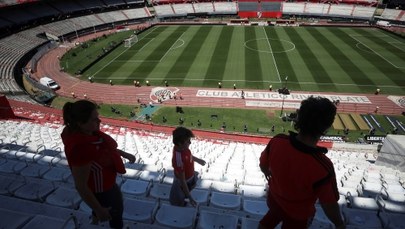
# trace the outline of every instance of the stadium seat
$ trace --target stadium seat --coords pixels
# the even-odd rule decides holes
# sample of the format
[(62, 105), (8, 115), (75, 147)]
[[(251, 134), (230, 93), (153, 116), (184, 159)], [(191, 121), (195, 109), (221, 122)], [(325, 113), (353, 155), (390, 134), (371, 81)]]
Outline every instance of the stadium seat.
[(131, 220), (139, 222), (148, 223), (152, 223), (154, 217), (158, 208), (158, 202), (156, 201), (144, 200), (140, 199), (124, 198), (124, 209), (123, 218), (127, 220)]
[(196, 202), (197, 204), (202, 205), (207, 205), (209, 200), (210, 191), (208, 190), (198, 189), (194, 189), (191, 191), (191, 195)]
[(265, 200), (255, 200), (243, 199), (243, 203), (242, 210), (246, 213), (247, 213), (246, 217), (249, 218), (260, 218), (264, 216), (268, 211), (269, 210), (267, 204)]
[(29, 165), (22, 170), (20, 171), (20, 175), (26, 177), (32, 177), (41, 178), (44, 174), (50, 170), (50, 168), (49, 166), (45, 166), (37, 164), (34, 164), (30, 163)]
[(346, 223), (346, 227), (348, 228), (352, 227), (353, 228), (360, 228), (377, 229), (381, 229), (382, 227), (381, 222), (377, 215), (377, 211), (372, 211), (360, 209), (344, 208), (343, 209), (343, 215)]
[(173, 169), (163, 169), (164, 179), (163, 177), (162, 183), (168, 184), (172, 184), (174, 179), (174, 175), (175, 177)]
[(349, 195), (347, 197), (348, 202), (348, 206), (351, 208), (353, 208), (367, 210), (377, 211), (379, 208), (378, 206), (375, 198), (362, 197), (358, 197)]
[(229, 193), (236, 193), (236, 184), (232, 183), (223, 182), (219, 181), (212, 181), (211, 188), (214, 191)]
[(148, 181), (152, 180), (155, 183), (160, 183), (163, 179), (163, 173), (161, 172), (157, 172), (145, 170), (143, 170), (139, 175), (139, 179), (141, 180)]
[(385, 199), (390, 201), (399, 202), (405, 203), (405, 194), (403, 193), (398, 193), (392, 192), (390, 193), (384, 190), (383, 189), (382, 195), (384, 198)]
[(3, 195), (12, 195), (15, 191), (26, 183), (25, 179), (23, 177), (15, 176), (0, 176), (0, 194)]
[(0, 208), (0, 214), (2, 219), (0, 221), (0, 228), (21, 228), (29, 221), (34, 217), (34, 215), (21, 212), (7, 210), (7, 209)]
[(216, 192), (212, 192), (211, 195), (210, 206), (220, 208), (226, 209), (239, 210), (241, 206), (241, 196), (233, 194)]
[(68, 179), (71, 175), (71, 171), (67, 168), (53, 167), (49, 170), (44, 174), (43, 174), (42, 178), (50, 181), (67, 182)]
[(122, 192), (124, 195), (133, 196), (139, 196), (146, 197), (149, 193), (150, 190), (152, 186), (152, 181), (146, 182), (148, 181), (136, 180), (128, 179), (122, 184), (121, 188)]
[(259, 186), (243, 185), (239, 185), (238, 189), (238, 193), (243, 196), (243, 198), (261, 199), (265, 199), (266, 198), (267, 190), (265, 186)]
[(203, 189), (211, 189), (212, 185), (213, 182), (209, 180), (205, 180), (199, 179), (197, 182), (196, 188)]
[(203, 173), (201, 176), (201, 179), (206, 180), (218, 181), (222, 181), (224, 180), (223, 175), (222, 169), (221, 172), (217, 171), (211, 172), (211, 171)]
[(219, 214), (214, 212), (210, 212), (205, 210), (201, 210), (199, 213), (199, 217), (196, 229), (220, 228), (229, 228), (229, 229), (233, 228), (237, 228), (238, 224), (238, 217), (234, 216), (235, 215)]
[(17, 159), (23, 155), (25, 154), (26, 147), (21, 146), (17, 144), (5, 144), (7, 145), (3, 145), (0, 149), (0, 156), (9, 159)]
[(48, 196), (46, 198), (46, 203), (51, 205), (68, 208), (73, 209), (78, 209), (82, 200), (79, 194), (75, 189), (71, 188), (62, 187), (58, 187), (57, 189)]
[(36, 215), (28, 222), (21, 228), (23, 229), (27, 229), (38, 228), (45, 229), (64, 228), (76, 228), (74, 227), (79, 225), (75, 225), (74, 221), (72, 221), (68, 222), (68, 225), (65, 225), (66, 221), (52, 217), (41, 215)]
[(182, 207), (172, 206), (168, 204), (163, 203), (160, 207), (155, 217), (155, 223), (170, 228), (176, 228), (189, 229), (193, 228), (197, 213), (197, 211), (195, 208), (187, 207)]
[(171, 185), (163, 184), (162, 184), (156, 183), (158, 184), (153, 184), (153, 185), (150, 191), (150, 195), (151, 197), (165, 200), (169, 200), (170, 195)]
[(359, 191), (359, 196), (365, 197), (374, 198), (378, 195), (380, 195), (383, 189), (383, 187), (380, 180), (378, 183), (365, 181), (367, 182), (362, 182), (361, 187), (361, 188), (359, 187), (358, 193)]
[(44, 182), (40, 180), (32, 180), (35, 178), (32, 178), (28, 180), (28, 182), (13, 192), (13, 194), (17, 197), (29, 200), (44, 202), (46, 197), (52, 192), (56, 189), (55, 188), (54, 185), (48, 182)]
[(380, 211), (379, 217), (383, 226), (384, 229), (403, 229), (404, 227), (404, 214), (392, 213), (390, 213), (383, 211), (381, 213)]
[(399, 213), (405, 214), (405, 205), (403, 201), (399, 202), (398, 201), (384, 200), (382, 196), (378, 196), (377, 199), (377, 203), (380, 208), (381, 209), (386, 212)]
[(268, 183), (267, 182), (264, 177), (262, 173), (256, 173), (254, 174), (246, 173), (244, 180), (244, 185), (262, 186), (264, 186)]
[(12, 174), (17, 174), (24, 169), (24, 168), (28, 166), (27, 163), (13, 160), (9, 159), (6, 162), (0, 165), (0, 172)]
[(358, 189), (356, 188), (342, 187), (338, 187), (338, 191), (340, 195), (349, 196), (347, 195), (355, 196), (359, 196), (358, 191)]
[(260, 220), (261, 219), (255, 219), (242, 217), (241, 220), (241, 227), (239, 228), (244, 229), (253, 229), (258, 228)]
[(121, 175), (123, 178), (132, 179), (139, 179), (139, 177), (142, 172), (142, 171), (134, 169), (126, 168), (126, 173)]

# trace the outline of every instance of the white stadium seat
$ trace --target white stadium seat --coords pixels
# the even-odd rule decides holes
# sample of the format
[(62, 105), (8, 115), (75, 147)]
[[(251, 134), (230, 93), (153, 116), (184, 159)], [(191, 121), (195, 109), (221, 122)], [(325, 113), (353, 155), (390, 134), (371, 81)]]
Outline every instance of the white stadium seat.
[(219, 214), (214, 212), (210, 212), (205, 210), (201, 210), (200, 213), (198, 223), (196, 228), (199, 229), (206, 229), (217, 228), (230, 229), (237, 228), (238, 224), (238, 217), (234, 216), (235, 215)]
[(157, 224), (170, 228), (175, 228), (190, 229), (194, 227), (194, 222), (196, 218), (197, 212), (198, 211), (194, 208), (188, 207), (181, 207), (173, 206), (163, 203), (160, 207), (157, 213), (155, 218)]

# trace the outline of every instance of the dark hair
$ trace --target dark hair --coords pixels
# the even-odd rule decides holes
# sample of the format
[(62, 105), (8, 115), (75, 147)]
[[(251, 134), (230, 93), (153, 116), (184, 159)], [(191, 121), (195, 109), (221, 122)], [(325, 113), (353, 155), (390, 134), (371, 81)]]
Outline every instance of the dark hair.
[(329, 99), (320, 97), (315, 97), (311, 96), (301, 102), (300, 108), (297, 112), (297, 118), (295, 124), (295, 129), (304, 134), (314, 136), (319, 136), (324, 134), (329, 127), (333, 124), (336, 113), (336, 107)]
[(173, 144), (175, 145), (182, 144), (188, 139), (194, 137), (194, 135), (191, 130), (188, 129), (184, 127), (178, 127), (172, 132), (173, 138)]
[(98, 108), (96, 104), (90, 101), (86, 100), (80, 100), (73, 103), (71, 102), (67, 102), (63, 107), (63, 113), (64, 125), (65, 125), (71, 130), (78, 130), (78, 124), (85, 123), (89, 120), (92, 113), (92, 112)]

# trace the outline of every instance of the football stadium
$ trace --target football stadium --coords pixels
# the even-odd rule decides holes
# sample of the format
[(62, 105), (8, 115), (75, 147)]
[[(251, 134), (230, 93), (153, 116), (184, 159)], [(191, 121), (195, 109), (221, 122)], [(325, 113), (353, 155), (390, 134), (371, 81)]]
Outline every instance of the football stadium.
[[(338, 211), (346, 228), (404, 228), (405, 222), (405, 4), (402, 0), (248, 0), (230, 1), (126, 0), (52, 1), (34, 0), (26, 1), (4, 0), (0, 2), (0, 179), (0, 228), (226, 228), (232, 229), (257, 228), (269, 209), (274, 183), (263, 171), (262, 158), (269, 141), (296, 132), (301, 102), (313, 97), (327, 98), (336, 108), (333, 125), (317, 139), (316, 146), (327, 149), (322, 157), (334, 164), (330, 175), (310, 187), (316, 195), (319, 182), (336, 186)], [(100, 133), (110, 137), (90, 143), (108, 149), (111, 140), (119, 160), (109, 155), (106, 164), (122, 164), (126, 172), (110, 179), (122, 197), (122, 225), (114, 226), (115, 211), (108, 211), (110, 221), (96, 222), (100, 215), (96, 208), (106, 192), (107, 181), (99, 187), (90, 186), (91, 181), (96, 181), (98, 161), (101, 154), (83, 170), (87, 146), (75, 150), (81, 154), (74, 165), (72, 151), (65, 138), (69, 122), (65, 104), (76, 104), (76, 100), (90, 102), (96, 107)], [(188, 145), (193, 158), (193, 188), (187, 187), (190, 178), (179, 176), (174, 131), (178, 126), (192, 130), (194, 137)], [(325, 208), (324, 198), (316, 196), (308, 228), (338, 228)], [(188, 198), (182, 207), (173, 205), (173, 187), (179, 183), (179, 191)], [(310, 166), (296, 159), (292, 164), (282, 164), (283, 170), (292, 173), (294, 165)], [(288, 201), (303, 202), (304, 188)], [(74, 111), (71, 117), (85, 112), (85, 108)], [(77, 123), (82, 132), (90, 128)], [(83, 191), (79, 182), (89, 186)], [(282, 228), (285, 219), (275, 228)], [(308, 167), (308, 171), (316, 171), (315, 167)], [(93, 197), (86, 196), (87, 188)]]

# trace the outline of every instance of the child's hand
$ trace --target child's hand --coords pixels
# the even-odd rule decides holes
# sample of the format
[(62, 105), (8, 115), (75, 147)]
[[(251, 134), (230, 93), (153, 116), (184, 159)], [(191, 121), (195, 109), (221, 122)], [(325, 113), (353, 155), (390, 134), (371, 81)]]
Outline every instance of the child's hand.
[(190, 196), (188, 199), (189, 199), (189, 203), (194, 207), (198, 206), (197, 205), (196, 201)]
[(130, 164), (133, 164), (136, 160), (135, 156), (129, 153), (128, 152), (125, 158), (128, 159)]
[(206, 164), (206, 161), (202, 159), (198, 159), (196, 162), (203, 166)]

